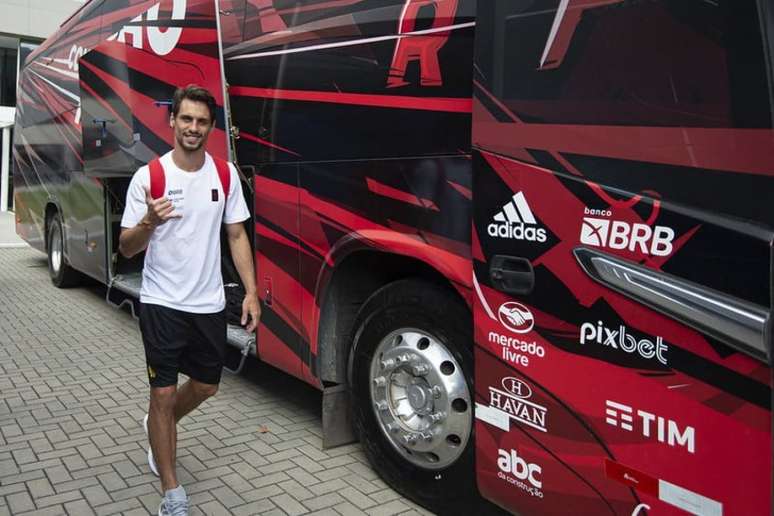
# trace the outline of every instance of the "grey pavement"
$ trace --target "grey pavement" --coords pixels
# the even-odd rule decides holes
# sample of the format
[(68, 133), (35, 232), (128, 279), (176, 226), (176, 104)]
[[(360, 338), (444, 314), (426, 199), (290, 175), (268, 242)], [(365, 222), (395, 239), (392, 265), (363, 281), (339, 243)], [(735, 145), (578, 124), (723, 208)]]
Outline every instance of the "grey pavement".
[(15, 227), (14, 212), (0, 212), (0, 249), (5, 248), (27, 247), (27, 244), (15, 233)]
[[(126, 312), (109, 307), (104, 301), (104, 286), (94, 285), (64, 291), (50, 285), (44, 255), (28, 247), (0, 249), (0, 515), (155, 514), (160, 498), (159, 480), (150, 473), (146, 461), (147, 442), (140, 421), (146, 411), (148, 396), (142, 347), (136, 321)], [(191, 514), (344, 515), (428, 514), (387, 487), (368, 464), (358, 443), (327, 450), (321, 449), (320, 393), (307, 385), (253, 359), (240, 376), (225, 375), (219, 393), (179, 424), (178, 473), (195, 506)]]

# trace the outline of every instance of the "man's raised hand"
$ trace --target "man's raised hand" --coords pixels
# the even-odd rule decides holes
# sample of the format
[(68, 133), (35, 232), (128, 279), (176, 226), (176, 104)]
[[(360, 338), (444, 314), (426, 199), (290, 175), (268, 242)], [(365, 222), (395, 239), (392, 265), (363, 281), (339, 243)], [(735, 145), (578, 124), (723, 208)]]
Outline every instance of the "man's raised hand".
[(174, 211), (174, 206), (165, 196), (158, 199), (153, 199), (148, 188), (149, 187), (144, 187), (145, 193), (145, 199), (147, 207), (146, 220), (147, 224), (154, 228), (165, 223), (167, 221), (174, 218), (181, 218), (182, 215)]

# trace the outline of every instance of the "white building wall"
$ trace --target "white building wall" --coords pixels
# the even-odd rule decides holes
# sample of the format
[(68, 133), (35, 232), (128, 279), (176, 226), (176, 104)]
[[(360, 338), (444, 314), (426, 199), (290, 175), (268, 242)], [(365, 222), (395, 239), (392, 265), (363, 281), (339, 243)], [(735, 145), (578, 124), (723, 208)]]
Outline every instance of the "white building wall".
[(0, 0), (0, 33), (17, 36), (45, 39), (56, 31), (62, 22), (83, 5), (84, 1), (80, 0)]

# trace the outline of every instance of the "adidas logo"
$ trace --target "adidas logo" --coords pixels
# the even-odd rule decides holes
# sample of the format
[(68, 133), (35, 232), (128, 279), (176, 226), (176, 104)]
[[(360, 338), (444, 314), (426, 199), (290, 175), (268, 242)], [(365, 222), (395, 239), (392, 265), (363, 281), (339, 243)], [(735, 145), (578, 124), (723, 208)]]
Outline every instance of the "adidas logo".
[(487, 229), (488, 233), (491, 237), (530, 241), (537, 242), (545, 242), (547, 239), (546, 230), (542, 228), (537, 227), (537, 222), (522, 192), (517, 192), (512, 198), (494, 217), (494, 222), (489, 224)]

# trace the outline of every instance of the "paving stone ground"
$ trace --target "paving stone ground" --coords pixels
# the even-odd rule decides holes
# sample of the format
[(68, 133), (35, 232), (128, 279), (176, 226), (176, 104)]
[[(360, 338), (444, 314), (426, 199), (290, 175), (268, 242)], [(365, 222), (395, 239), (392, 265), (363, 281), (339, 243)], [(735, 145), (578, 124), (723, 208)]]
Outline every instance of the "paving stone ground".
[[(0, 248), (0, 515), (140, 515), (155, 514), (160, 498), (160, 483), (148, 470), (146, 459), (147, 442), (140, 421), (147, 408), (148, 392), (144, 371), (144, 358), (137, 322), (126, 312), (113, 309), (104, 302), (104, 287), (96, 285), (68, 290), (54, 289), (48, 278), (45, 255), (29, 248)], [(324, 451), (321, 446), (320, 392), (268, 366), (252, 362), (240, 376), (225, 375), (219, 393), (179, 424), (178, 473), (195, 507), (191, 514), (280, 515), (429, 514), (387, 487), (373, 471), (357, 443)]]

